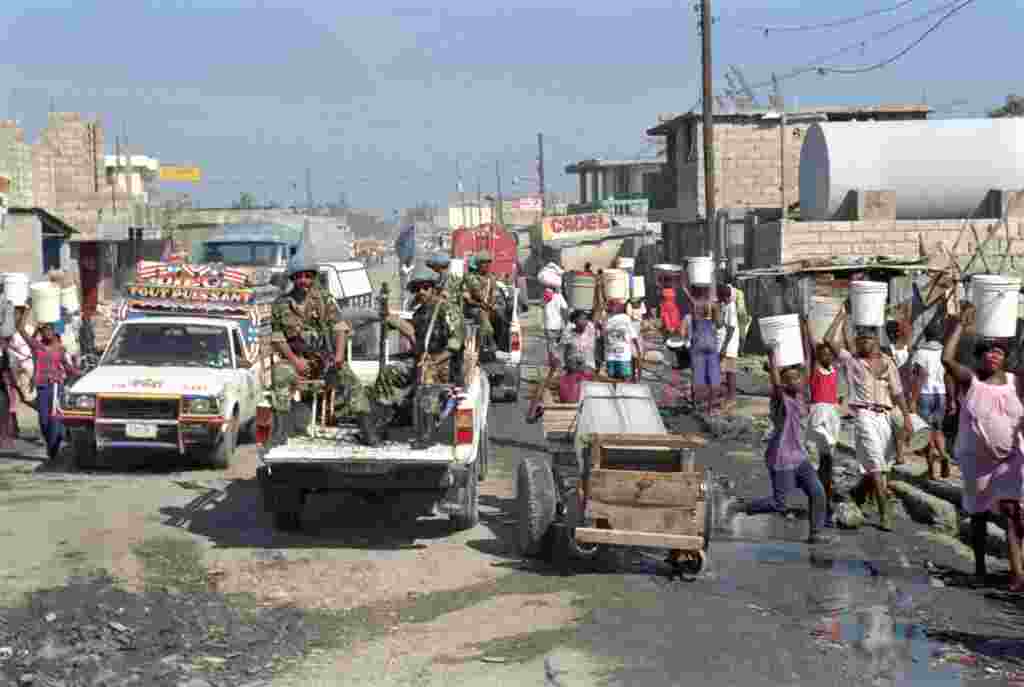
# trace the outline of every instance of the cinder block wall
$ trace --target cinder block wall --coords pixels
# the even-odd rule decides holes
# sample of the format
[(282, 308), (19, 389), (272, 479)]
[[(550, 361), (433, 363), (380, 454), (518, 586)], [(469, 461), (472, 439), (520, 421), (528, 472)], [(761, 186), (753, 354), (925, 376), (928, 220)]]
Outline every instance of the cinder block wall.
[(0, 236), (0, 272), (20, 272), (28, 274), (32, 280), (40, 279), (42, 272), (42, 230), (40, 220), (33, 214), (19, 214), (6, 215), (3, 232)]
[(8, 195), (8, 206), (13, 207), (32, 207), (33, 201), (31, 147), (25, 143), (23, 130), (19, 128), (14, 120), (0, 120), (0, 174), (10, 179), (11, 185)]

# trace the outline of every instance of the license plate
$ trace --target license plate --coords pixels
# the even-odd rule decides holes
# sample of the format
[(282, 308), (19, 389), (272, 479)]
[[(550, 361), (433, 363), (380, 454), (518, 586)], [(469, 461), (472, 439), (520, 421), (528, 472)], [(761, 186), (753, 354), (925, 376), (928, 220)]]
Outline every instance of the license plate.
[(125, 434), (127, 438), (146, 439), (155, 439), (157, 435), (158, 426), (150, 424), (131, 423), (126, 425), (125, 430)]

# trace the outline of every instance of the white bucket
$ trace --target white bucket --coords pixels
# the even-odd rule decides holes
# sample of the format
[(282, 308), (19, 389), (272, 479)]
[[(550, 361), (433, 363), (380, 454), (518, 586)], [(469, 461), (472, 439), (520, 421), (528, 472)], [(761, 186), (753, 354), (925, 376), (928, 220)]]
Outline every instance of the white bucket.
[(60, 303), (62, 308), (73, 314), (79, 312), (80, 306), (78, 290), (77, 286), (69, 286), (60, 290)]
[(646, 297), (645, 286), (645, 280), (643, 276), (634, 274), (630, 279), (630, 293), (632, 299), (642, 299)]
[(682, 266), (674, 264), (663, 263), (654, 265), (654, 270), (656, 285), (659, 288), (673, 288), (681, 285)]
[(462, 278), (465, 273), (465, 263), (463, 258), (451, 258), (449, 266), (449, 273), (454, 277)]
[(762, 339), (768, 348), (775, 352), (775, 365), (779, 368), (795, 365), (800, 365), (804, 363), (804, 349), (799, 316), (795, 314), (784, 315), (759, 318), (759, 323)]
[(627, 300), (629, 297), (629, 273), (620, 269), (611, 268), (603, 270), (603, 276), (605, 295), (608, 300)]
[(854, 326), (871, 327), (881, 327), (885, 325), (885, 312), (888, 293), (888, 284), (883, 282), (863, 281), (852, 281), (849, 288), (851, 303), (851, 321)]
[(32, 303), (33, 316), (38, 323), (52, 323), (61, 320), (60, 305), (60, 290), (50, 281), (32, 283), (30, 288)]
[(4, 275), (4, 287), (6, 298), (16, 306), (24, 306), (27, 301), (29, 293), (29, 279), (27, 275), (22, 273), (8, 273)]
[(635, 267), (635, 259), (628, 257), (618, 257), (616, 260), (615, 266), (620, 269), (627, 270), (633, 270)]
[(687, 272), (690, 284), (703, 286), (711, 284), (713, 280), (714, 264), (711, 257), (699, 256), (688, 259)]
[(548, 265), (538, 273), (538, 278), (541, 283), (548, 288), (559, 289), (562, 285), (562, 272), (556, 269), (552, 265)]
[(565, 275), (565, 297), (571, 309), (593, 310), (594, 293), (596, 282), (596, 274), (585, 274), (579, 271), (573, 271)]
[(841, 299), (822, 297), (817, 297), (813, 299), (810, 311), (810, 320), (809, 324), (812, 338), (816, 342), (821, 342), (835, 318), (842, 308), (843, 302)]
[(976, 329), (978, 336), (985, 338), (1012, 338), (1016, 335), (1019, 297), (1021, 283), (1020, 279), (997, 275), (974, 275), (972, 279), (972, 302), (976, 309)]

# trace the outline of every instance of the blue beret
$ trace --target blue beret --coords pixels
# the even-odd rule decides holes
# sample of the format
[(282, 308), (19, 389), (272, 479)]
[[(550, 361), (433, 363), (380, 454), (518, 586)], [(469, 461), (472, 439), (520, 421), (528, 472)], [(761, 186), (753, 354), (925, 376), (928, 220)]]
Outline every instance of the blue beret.
[(443, 254), (434, 254), (428, 258), (426, 262), (428, 265), (445, 266), (450, 265), (450, 256)]

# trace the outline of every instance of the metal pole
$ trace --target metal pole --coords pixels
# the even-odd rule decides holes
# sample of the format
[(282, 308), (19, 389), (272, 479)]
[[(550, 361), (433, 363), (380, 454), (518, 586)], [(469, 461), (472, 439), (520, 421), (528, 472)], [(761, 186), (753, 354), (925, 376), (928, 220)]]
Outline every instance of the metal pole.
[(711, 40), (711, 13), (710, 0), (701, 0), (700, 9), (703, 77), (702, 102), (703, 137), (705, 184), (705, 220), (706, 224), (705, 241), (705, 251), (714, 231), (716, 210), (715, 205), (714, 137), (713, 124), (712, 65)]
[(501, 184), (501, 180), (500, 161), (496, 161), (495, 165), (496, 171), (497, 195), (498, 211), (499, 215), (498, 220), (498, 224), (503, 224), (503, 206)]
[(785, 162), (786, 148), (785, 143), (786, 121), (786, 109), (779, 88), (778, 81), (774, 72), (772, 76), (776, 97), (776, 104), (779, 109), (780, 121), (780, 204), (781, 211), (780, 221), (784, 221), (787, 216), (786, 189), (785, 184)]
[(466, 205), (464, 187), (462, 182), (459, 161), (457, 157), (456, 162), (457, 190), (460, 194), (460, 224), (463, 226), (468, 226), (465, 216), (466, 210)]
[(543, 133), (538, 133), (538, 167), (539, 189), (542, 207), (541, 216), (543, 217), (546, 213), (546, 197), (544, 171), (544, 158), (543, 137)]
[(482, 226), (482, 196), (481, 183), (478, 175), (477, 194), (477, 227)]

